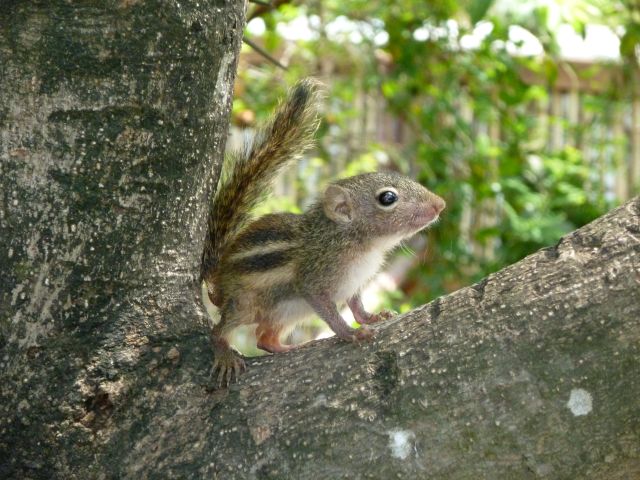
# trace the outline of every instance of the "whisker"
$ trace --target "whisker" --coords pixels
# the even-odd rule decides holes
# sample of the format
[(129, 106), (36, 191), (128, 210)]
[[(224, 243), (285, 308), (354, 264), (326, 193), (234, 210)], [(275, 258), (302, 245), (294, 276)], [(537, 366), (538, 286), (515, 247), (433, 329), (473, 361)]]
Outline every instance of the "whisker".
[(400, 247), (402, 251), (411, 256), (416, 257), (416, 252), (411, 248), (404, 242), (404, 241), (400, 243)]

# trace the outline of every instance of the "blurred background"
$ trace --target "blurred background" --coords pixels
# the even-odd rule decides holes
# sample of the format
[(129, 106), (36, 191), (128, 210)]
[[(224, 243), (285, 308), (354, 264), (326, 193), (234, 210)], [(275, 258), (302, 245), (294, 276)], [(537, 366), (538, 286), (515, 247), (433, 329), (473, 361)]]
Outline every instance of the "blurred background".
[[(555, 245), (563, 235), (594, 219), (640, 192), (640, 1), (574, 0), (561, 1), (421, 0), (309, 0), (301, 3), (272, 0), (272, 7), (250, 3), (236, 86), (230, 145), (238, 144), (242, 130), (253, 128), (268, 116), (281, 96), (298, 79), (312, 74), (329, 86), (317, 149), (279, 179), (274, 197), (260, 207), (260, 212), (287, 210), (300, 213), (331, 179), (386, 168), (407, 174), (446, 199), (448, 205), (440, 222), (396, 253), (365, 295), (365, 305), (374, 310), (382, 306), (403, 312), (469, 284), (545, 246)], [(318, 321), (294, 333), (293, 343), (317, 337), (324, 325)], [(244, 347), (246, 331), (238, 339), (239, 346), (249, 354), (253, 350)]]

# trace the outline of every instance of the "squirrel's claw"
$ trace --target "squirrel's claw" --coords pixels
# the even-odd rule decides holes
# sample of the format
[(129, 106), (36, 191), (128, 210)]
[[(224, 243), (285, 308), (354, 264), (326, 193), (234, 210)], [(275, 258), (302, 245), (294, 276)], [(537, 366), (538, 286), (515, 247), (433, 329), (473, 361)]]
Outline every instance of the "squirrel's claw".
[(385, 309), (377, 313), (376, 316), (378, 319), (378, 321), (381, 321), (390, 319), (396, 315), (397, 315), (397, 312), (388, 310)]
[(359, 342), (368, 341), (372, 339), (374, 337), (375, 333), (374, 331), (370, 329), (365, 326), (363, 326), (354, 331), (354, 341)]
[(244, 361), (243, 359), (238, 357), (236, 362), (234, 362), (233, 367), (233, 372), (236, 380), (239, 378), (240, 374), (244, 372), (246, 370), (246, 366)]
[(217, 388), (226, 388), (234, 381), (238, 380), (241, 373), (245, 371), (246, 367), (244, 359), (229, 349), (223, 352), (217, 351), (213, 364), (210, 377), (215, 378), (214, 383)]
[(372, 314), (367, 318), (366, 322), (362, 322), (362, 323), (367, 324), (373, 324), (378, 322), (387, 320), (393, 317), (396, 313), (392, 311), (386, 310), (382, 310), (376, 314)]
[(381, 321), (387, 320), (397, 315), (397, 312), (387, 310), (383, 310), (377, 313), (369, 313), (365, 311), (359, 312), (359, 315), (356, 316), (356, 321), (362, 325), (369, 325), (377, 323)]

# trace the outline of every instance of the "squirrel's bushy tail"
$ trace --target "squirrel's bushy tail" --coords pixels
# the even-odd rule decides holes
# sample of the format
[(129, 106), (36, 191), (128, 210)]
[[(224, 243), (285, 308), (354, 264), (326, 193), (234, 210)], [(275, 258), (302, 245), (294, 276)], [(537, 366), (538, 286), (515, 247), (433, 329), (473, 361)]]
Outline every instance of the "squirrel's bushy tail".
[(208, 229), (202, 259), (201, 278), (210, 283), (223, 250), (232, 238), (238, 233), (248, 220), (252, 209), (270, 187), (272, 181), (281, 168), (297, 158), (313, 144), (313, 136), (319, 125), (318, 109), (320, 94), (320, 83), (313, 79), (303, 79), (294, 86), (266, 125), (260, 129), (241, 151), (229, 153), (225, 160), (225, 167), (210, 209), (208, 221)]

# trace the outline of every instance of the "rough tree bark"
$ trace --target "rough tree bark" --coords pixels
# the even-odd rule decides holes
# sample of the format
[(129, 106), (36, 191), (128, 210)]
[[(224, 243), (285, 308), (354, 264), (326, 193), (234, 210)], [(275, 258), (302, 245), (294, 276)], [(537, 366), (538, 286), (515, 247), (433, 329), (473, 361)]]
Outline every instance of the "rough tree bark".
[(224, 143), (232, 84), (243, 21), (242, 5), (229, 2), (122, 2), (49, 2), (46, 9), (38, 2), (5, 3), (0, 13), (0, 185), (0, 330), (0, 478), (448, 478), (632, 479), (640, 477), (640, 197), (521, 262), (413, 312), (380, 325), (376, 341), (359, 347), (333, 340), (317, 341), (293, 353), (251, 360), (248, 373), (232, 389), (212, 392), (207, 387), (211, 355), (196, 283), (206, 207)]
[(195, 375), (208, 364), (203, 313), (196, 280), (202, 247), (207, 206), (225, 145), (237, 59), (244, 25), (244, 2), (225, 0), (140, 0), (34, 1), (1, 1), (0, 14), (0, 367), (0, 478), (93, 478), (107, 472), (125, 472), (135, 467), (117, 457), (134, 447), (126, 438), (142, 428), (147, 419), (134, 413), (113, 423), (121, 404), (154, 406), (154, 390), (163, 391), (169, 385), (157, 379), (173, 371), (174, 345), (186, 351), (193, 342), (202, 348), (186, 377)]

